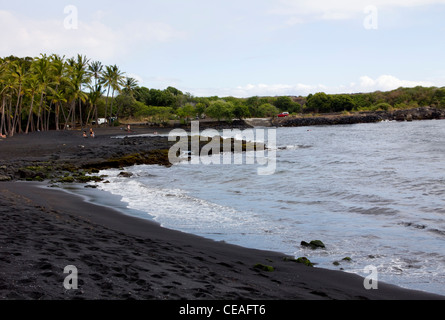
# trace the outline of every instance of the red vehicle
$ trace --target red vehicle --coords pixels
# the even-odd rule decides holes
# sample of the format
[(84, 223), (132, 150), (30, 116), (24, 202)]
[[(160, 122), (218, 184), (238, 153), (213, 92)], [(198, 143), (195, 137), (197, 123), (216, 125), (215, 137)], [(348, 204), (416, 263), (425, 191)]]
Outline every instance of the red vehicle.
[(278, 113), (278, 117), (285, 117), (289, 116), (289, 113), (287, 112), (283, 112), (279, 114)]

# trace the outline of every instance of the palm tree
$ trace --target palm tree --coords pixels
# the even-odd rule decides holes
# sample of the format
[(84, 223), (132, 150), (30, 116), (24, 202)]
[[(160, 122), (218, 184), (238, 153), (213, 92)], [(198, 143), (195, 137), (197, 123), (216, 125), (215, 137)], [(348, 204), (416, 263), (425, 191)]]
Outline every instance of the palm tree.
[(90, 91), (88, 95), (88, 101), (90, 105), (90, 109), (87, 118), (87, 123), (89, 123), (90, 115), (92, 113), (93, 113), (95, 121), (96, 121), (96, 127), (97, 125), (97, 121), (98, 117), (97, 112), (97, 103), (100, 97), (102, 97), (104, 90), (102, 90), (102, 85), (98, 85), (93, 87), (89, 85)]
[(79, 119), (81, 127), (83, 127), (82, 110), (82, 101), (86, 101), (87, 95), (82, 91), (82, 87), (90, 82), (90, 77), (86, 70), (88, 63), (88, 59), (80, 55), (77, 56), (77, 62), (74, 58), (68, 59), (69, 71), (69, 76), (72, 90), (70, 91), (72, 100), (71, 105), (70, 114), (72, 118), (72, 122), (73, 128), (75, 125), (75, 104), (77, 100), (79, 107)]
[(1, 74), (0, 77), (0, 83), (1, 87), (0, 94), (2, 97), (2, 109), (1, 128), (0, 133), (3, 135), (9, 134), (12, 129), (11, 127), (12, 125), (11, 121), (12, 117), (12, 106), (13, 94), (15, 90), (15, 79), (13, 76), (12, 62), (6, 58), (2, 63), (2, 67), (0, 69)]
[[(23, 91), (23, 84), (29, 72), (26, 69), (25, 62), (16, 60), (10, 64), (11, 70), (11, 75), (13, 79), (14, 85), (14, 89), (16, 89), (17, 95), (17, 99), (16, 106), (12, 120), (12, 123), (9, 123), (8, 129), (8, 135), (12, 137), (15, 133), (17, 126), (19, 134), (21, 131), (21, 111)], [(10, 118), (12, 115), (12, 109), (11, 111), (12, 104), (10, 104), (10, 108), (9, 112)], [(8, 119), (8, 122), (10, 122), (11, 119)]]
[[(106, 102), (106, 106), (105, 117), (107, 117), (108, 109), (108, 101), (110, 90), (111, 88), (112, 90), (112, 96), (114, 96), (115, 90), (120, 91), (120, 90), (124, 76), (123, 72), (119, 70), (118, 66), (114, 65), (112, 66), (106, 66), (106, 69), (102, 76), (102, 83), (106, 85), (108, 88)], [(112, 115), (112, 113), (113, 101), (110, 107), (110, 118)]]
[(138, 86), (138, 82), (136, 79), (129, 77), (125, 77), (125, 78), (123, 82), (123, 91), (124, 93), (129, 95), (132, 97), (133, 97), (134, 91)]
[(46, 55), (42, 54), (40, 58), (36, 58), (33, 63), (31, 67), (32, 72), (35, 74), (37, 80), (40, 84), (41, 88), (41, 94), (39, 106), (37, 116), (37, 123), (36, 128), (39, 129), (39, 121), (40, 123), (40, 127), (42, 131), (45, 130), (44, 119), (45, 121), (45, 115), (42, 115), (42, 111), (44, 102), (44, 98), (46, 94), (47, 88), (49, 81), (49, 72), (50, 66), (48, 57)]
[(61, 57), (55, 54), (51, 56), (51, 64), (50, 68), (51, 76), (51, 82), (56, 88), (49, 88), (52, 94), (50, 102), (50, 109), (52, 109), (52, 104), (55, 103), (55, 111), (54, 109), (56, 130), (59, 130), (60, 106), (62, 102), (66, 102), (66, 98), (64, 96), (64, 91), (59, 89), (62, 84), (67, 82), (69, 80), (66, 76), (66, 65), (64, 60), (64, 56)]
[(7, 65), (7, 61), (1, 61), (0, 68), (0, 95), (2, 103), (1, 104), (1, 110), (0, 131), (0, 135), (2, 135), (3, 136), (6, 130), (6, 123), (5, 121), (6, 117), (5, 113), (6, 113), (5, 105), (6, 107), (6, 100), (7, 96), (6, 92), (8, 88), (6, 75)]
[(95, 89), (96, 89), (99, 83), (101, 76), (103, 68), (103, 66), (101, 62), (99, 61), (95, 61), (91, 63), (90, 63), (88, 67), (88, 70), (92, 76), (95, 80), (94, 87), (95, 85)]
[(26, 128), (25, 133), (26, 135), (29, 131), (30, 125), (32, 126), (33, 112), (33, 108), (35, 95), (39, 89), (40, 85), (38, 78), (34, 76), (35, 77), (30, 77), (27, 83), (28, 90), (31, 96), (31, 101), (28, 115), (28, 119)]
[[(124, 77), (124, 73), (115, 65), (105, 66), (99, 61), (90, 62), (85, 56), (79, 55), (65, 60), (65, 56), (40, 54), (37, 58), (20, 58), (12, 56), (0, 59), (0, 134), (7, 134), (11, 136), (17, 133), (21, 133), (23, 124), (25, 134), (35, 130), (49, 130), (51, 124), (55, 123), (55, 129), (59, 131), (61, 115), (65, 118), (65, 128), (68, 123), (75, 125), (78, 121), (83, 127), (85, 118), (88, 122), (94, 115), (97, 122), (98, 103), (107, 90), (105, 117), (110, 117), (114, 115), (113, 108), (115, 93), (119, 92), (132, 97), (138, 81), (130, 77)], [(116, 116), (121, 111), (117, 110)], [(54, 115), (54, 121), (50, 118)]]
[(54, 103), (55, 107), (54, 111), (55, 115), (55, 120), (56, 130), (59, 131), (59, 125), (60, 111), (60, 107), (61, 103), (66, 102), (67, 102), (66, 98), (65, 97), (65, 92), (61, 91), (63, 90), (57, 90), (59, 91), (55, 91), (51, 97), (51, 103)]
[[(89, 64), (88, 70), (93, 78), (94, 78), (94, 87), (90, 86), (89, 85), (90, 90), (89, 101), (90, 99), (91, 107), (92, 109), (89, 111), (93, 111), (94, 117), (97, 126), (98, 120), (97, 122), (98, 117), (97, 110), (97, 100), (101, 97), (103, 93), (102, 90), (102, 86), (100, 83), (102, 74), (103, 66), (101, 62), (99, 61), (95, 61)], [(87, 120), (88, 123), (89, 118), (89, 114)]]
[[(135, 102), (134, 95), (134, 90), (138, 87), (138, 83), (136, 79), (129, 77), (125, 77), (122, 82), (122, 93), (127, 96), (130, 97), (131, 101)], [(122, 105), (120, 107), (119, 105), (117, 112), (116, 111), (116, 115), (117, 117), (120, 113)]]

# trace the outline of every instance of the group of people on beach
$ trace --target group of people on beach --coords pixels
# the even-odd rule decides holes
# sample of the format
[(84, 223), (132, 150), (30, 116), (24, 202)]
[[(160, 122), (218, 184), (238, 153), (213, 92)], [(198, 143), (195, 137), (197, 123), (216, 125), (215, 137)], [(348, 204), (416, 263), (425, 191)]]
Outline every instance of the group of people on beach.
[[(91, 138), (95, 138), (95, 134), (92, 128), (90, 128), (90, 136)], [(83, 136), (84, 138), (88, 138), (87, 132), (85, 131), (83, 131)]]

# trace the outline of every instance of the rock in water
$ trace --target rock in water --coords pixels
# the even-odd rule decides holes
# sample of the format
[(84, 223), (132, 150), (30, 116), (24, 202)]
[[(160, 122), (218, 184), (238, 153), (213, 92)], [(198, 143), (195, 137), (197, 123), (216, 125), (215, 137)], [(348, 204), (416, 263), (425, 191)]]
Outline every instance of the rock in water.
[(320, 240), (313, 240), (309, 242), (311, 243), (307, 243), (306, 241), (301, 241), (301, 246), (313, 248), (311, 249), (324, 248), (325, 248), (325, 244)]
[(123, 177), (129, 177), (133, 176), (133, 173), (129, 172), (120, 172), (118, 176)]

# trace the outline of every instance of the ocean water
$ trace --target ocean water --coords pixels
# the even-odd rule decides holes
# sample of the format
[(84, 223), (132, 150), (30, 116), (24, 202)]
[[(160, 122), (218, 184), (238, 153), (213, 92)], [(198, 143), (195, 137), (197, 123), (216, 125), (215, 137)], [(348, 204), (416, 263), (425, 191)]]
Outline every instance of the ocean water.
[[(105, 170), (99, 174), (108, 174), (109, 183), (98, 183), (99, 188), (121, 197), (121, 205), (131, 214), (136, 214), (158, 222), (163, 226), (221, 241), (254, 248), (278, 251), (296, 257), (305, 256), (319, 267), (342, 270), (366, 276), (365, 267), (370, 265), (377, 268), (378, 280), (407, 288), (426, 291), (445, 295), (445, 120), (407, 122), (387, 122), (341, 126), (320, 126), (276, 129), (276, 173), (269, 175), (258, 175), (258, 163), (248, 164), (247, 158), (255, 156), (254, 152), (245, 153), (243, 164), (196, 164), (180, 163), (169, 168), (143, 165), (124, 169), (134, 175), (129, 178), (119, 177), (120, 170)], [(327, 249), (311, 250), (300, 245), (301, 241), (308, 241), (322, 239)], [(342, 261), (349, 256), (351, 261)]]

